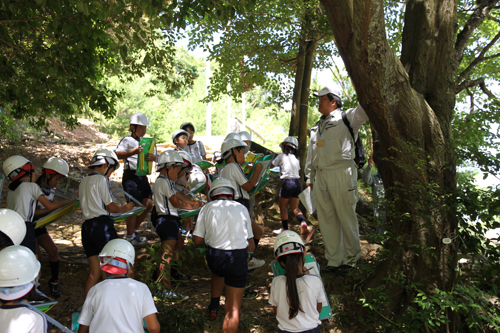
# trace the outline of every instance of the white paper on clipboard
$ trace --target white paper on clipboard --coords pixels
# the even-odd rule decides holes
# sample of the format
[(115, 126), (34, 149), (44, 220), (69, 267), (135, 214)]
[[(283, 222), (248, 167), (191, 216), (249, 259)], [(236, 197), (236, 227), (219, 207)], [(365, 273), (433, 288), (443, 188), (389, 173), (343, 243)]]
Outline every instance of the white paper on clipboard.
[(309, 214), (313, 214), (316, 209), (316, 197), (315, 192), (310, 188), (312, 187), (307, 187), (304, 191), (299, 194), (299, 198), (301, 202), (306, 208), (308, 210)]

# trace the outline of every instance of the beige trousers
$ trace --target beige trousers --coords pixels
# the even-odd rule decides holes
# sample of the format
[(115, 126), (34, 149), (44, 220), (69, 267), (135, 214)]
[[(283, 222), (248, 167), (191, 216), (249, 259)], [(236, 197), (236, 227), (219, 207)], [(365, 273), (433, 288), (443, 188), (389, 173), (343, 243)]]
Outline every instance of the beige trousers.
[(315, 182), (313, 188), (316, 193), (318, 218), (326, 252), (325, 256), (328, 261), (328, 266), (332, 266), (337, 267), (343, 264), (352, 265), (359, 259), (361, 252), (359, 237), (359, 229), (358, 222), (355, 210), (358, 198), (357, 185), (357, 172), (354, 163), (332, 170), (325, 170), (317, 169)]

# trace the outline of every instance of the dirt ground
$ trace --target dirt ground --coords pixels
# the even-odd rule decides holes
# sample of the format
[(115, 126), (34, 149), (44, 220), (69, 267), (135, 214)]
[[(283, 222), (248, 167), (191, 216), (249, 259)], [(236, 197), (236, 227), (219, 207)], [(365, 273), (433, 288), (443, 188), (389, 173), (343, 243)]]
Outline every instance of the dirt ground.
[[(71, 327), (71, 314), (83, 305), (83, 286), (88, 274), (88, 265), (81, 242), (80, 229), (83, 222), (80, 210), (48, 226), (48, 230), (58, 247), (60, 258), (60, 278), (62, 295), (55, 306), (47, 314), (67, 327)], [(60, 187), (68, 189), (77, 195), (78, 181), (86, 172), (85, 166), (94, 151), (102, 145), (95, 144), (95, 138), (100, 138), (101, 142), (108, 139), (91, 124), (82, 126), (76, 133), (65, 133), (66, 144), (48, 143), (44, 140), (26, 140), (22, 142), (10, 142), (0, 141), (0, 162), (13, 154), (21, 155), (31, 160), (38, 172), (43, 164), (51, 155), (65, 159), (71, 167), (69, 179), (61, 183)], [(281, 225), (277, 204), (272, 201), (259, 207), (254, 216), (265, 232), (255, 256), (266, 261), (266, 265), (249, 273), (249, 280), (254, 282), (253, 290), (258, 291), (260, 295), (257, 299), (243, 301), (241, 316), (240, 332), (277, 332), (277, 322), (268, 301), (271, 282), (273, 277), (270, 264), (274, 260), (273, 249), (274, 236), (271, 230), (278, 229)], [(180, 271), (193, 276), (191, 281), (178, 283), (176, 291), (189, 296), (187, 301), (170, 305), (166, 308), (184, 312), (196, 317), (196, 323), (201, 324), (191, 329), (187, 322), (184, 331), (182, 322), (178, 330), (169, 329), (169, 332), (179, 331), (222, 332), (222, 319), (212, 322), (205, 321), (205, 312), (210, 300), (210, 272), (203, 257), (195, 256), (187, 256)], [(353, 282), (345, 277), (323, 277), (328, 294), (337, 294), (344, 295), (352, 289)], [(336, 321), (335, 314), (332, 320), (323, 321), (322, 332), (360, 332), (356, 327), (356, 321), (341, 324)], [(322, 239), (320, 233), (316, 231), (307, 249), (316, 256), (321, 266), (325, 267)], [(48, 256), (43, 251), (41, 285), (42, 292), (49, 293), (46, 284), (50, 274)], [(148, 217), (141, 227), (140, 233), (147, 237), (150, 245), (159, 241)], [(142, 263), (148, 259), (147, 249), (137, 249), (136, 269), (141, 273), (145, 272)], [(1, 194), (0, 208), (6, 207), (7, 181)], [(116, 228), (120, 237), (125, 235), (125, 224), (117, 224)], [(111, 179), (121, 186), (121, 169)], [(270, 201), (270, 196), (261, 195), (256, 201), (258, 203)], [(290, 219), (291, 230), (299, 231), (298, 225), (294, 219)], [(370, 247), (365, 242), (364, 252), (373, 251)], [(317, 223), (311, 215), (309, 219), (317, 229)], [(189, 249), (193, 247), (186, 242)], [(166, 315), (174, 315), (167, 311)], [(53, 328), (50, 332), (58, 332)]]

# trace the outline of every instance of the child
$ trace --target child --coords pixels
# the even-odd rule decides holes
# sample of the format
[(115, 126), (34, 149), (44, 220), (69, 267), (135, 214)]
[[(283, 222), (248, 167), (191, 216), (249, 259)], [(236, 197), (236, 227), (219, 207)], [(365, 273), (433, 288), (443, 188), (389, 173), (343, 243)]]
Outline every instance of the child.
[(0, 211), (0, 250), (9, 246), (16, 245), (20, 245), (26, 234), (26, 226), (21, 216), (13, 210), (2, 208)]
[[(179, 173), (175, 182), (180, 187), (189, 189), (189, 180), (192, 169), (193, 171), (192, 157), (188, 152), (184, 151), (178, 151), (179, 154), (183, 160), (184, 163)], [(185, 228), (186, 232), (191, 230), (193, 222), (193, 218), (191, 217), (186, 219)]]
[(193, 238), (194, 243), (199, 246), (205, 244), (207, 245), (206, 258), (209, 267), (212, 272), (211, 291), (211, 302), (209, 306), (209, 319), (216, 320), (220, 304), (220, 297), (225, 286), (226, 287), (225, 316), (223, 324), (223, 332), (237, 332), (239, 323), (239, 314), (247, 279), (248, 265), (247, 267), (248, 254), (254, 252), (254, 246), (251, 222), (247, 209), (242, 205), (232, 200), (235, 194), (235, 189), (229, 180), (222, 178), (218, 178), (213, 183), (208, 195), (212, 201), (203, 207), (199, 215)]
[(280, 177), (282, 182), (279, 197), (279, 205), (282, 224), (282, 228), (273, 231), (273, 233), (278, 234), (285, 230), (289, 230), (288, 221), (288, 216), (287, 205), (290, 200), (290, 208), (300, 222), (301, 232), (304, 235), (308, 234), (308, 229), (307, 224), (302, 213), (298, 208), (299, 200), (298, 196), (302, 191), (302, 186), (299, 173), (300, 169), (300, 164), (297, 151), (298, 147), (298, 141), (295, 137), (288, 136), (280, 145), (283, 153), (276, 156), (271, 165), (271, 169), (276, 165), (280, 166)]
[(106, 244), (99, 255), (100, 261), (100, 268), (107, 277), (106, 279), (91, 288), (83, 306), (78, 322), (80, 325), (78, 333), (97, 332), (143, 332), (143, 318), (150, 333), (160, 333), (160, 325), (156, 316), (157, 311), (150, 291), (145, 284), (127, 277), (128, 270), (134, 263), (135, 251), (130, 242), (122, 239), (113, 239)]
[(167, 275), (162, 277), (162, 282), (166, 289), (157, 293), (156, 298), (171, 301), (183, 301), (189, 298), (186, 295), (177, 294), (172, 290), (170, 278), (181, 280), (186, 280), (185, 276), (172, 267), (172, 263), (177, 261), (178, 256), (177, 252), (182, 250), (184, 243), (179, 230), (180, 224), (180, 219), (178, 213), (178, 208), (191, 209), (201, 207), (201, 204), (175, 191), (174, 187), (174, 183), (184, 163), (183, 159), (177, 151), (173, 150), (166, 150), (159, 157), (157, 167), (160, 174), (155, 183), (153, 191), (154, 195), (154, 207), (151, 219), (161, 240), (161, 256), (163, 260), (158, 267), (158, 277), (164, 270)]
[(49, 331), (47, 320), (44, 316), (28, 308), (23, 302), (27, 302), (26, 296), (35, 286), (35, 279), (37, 278), (40, 268), (40, 264), (31, 250), (23, 246), (16, 245), (7, 247), (0, 251), (0, 284), (0, 299), (3, 303), (0, 307), (0, 315), (1, 331), (7, 333), (31, 332), (36, 333), (48, 333)]
[(105, 147), (97, 150), (94, 154), (89, 167), (93, 171), (81, 181), (79, 188), (80, 203), (84, 220), (81, 231), (84, 250), (89, 262), (89, 275), (85, 283), (84, 294), (86, 296), (91, 287), (98, 283), (100, 276), (99, 262), (98, 255), (106, 244), (109, 241), (118, 237), (115, 229), (113, 220), (110, 217), (110, 213), (120, 213), (130, 211), (134, 205), (132, 201), (123, 206), (117, 206), (112, 200), (110, 192), (109, 176), (119, 167), (118, 159), (115, 153)]
[(192, 159), (195, 164), (201, 161), (201, 157), (199, 157), (187, 151), (186, 149), (188, 145), (190, 134), (186, 131), (182, 129), (179, 129), (174, 132), (172, 136), (172, 140), (173, 142), (176, 146), (176, 150), (179, 151), (185, 151), (189, 153), (191, 155)]
[(184, 122), (180, 127), (180, 129), (187, 131), (189, 135), (188, 142), (187, 146), (183, 149), (190, 153), (199, 158), (199, 159), (206, 160), (206, 152), (203, 143), (200, 141), (195, 141), (194, 138), (195, 129), (193, 124), (190, 122)]
[[(124, 160), (124, 169), (122, 183), (124, 191), (143, 204), (146, 208), (141, 214), (131, 216), (126, 218), (127, 228), (127, 234), (124, 238), (138, 248), (148, 245), (146, 237), (141, 237), (137, 230), (150, 212), (152, 208), (152, 190), (146, 175), (136, 175), (138, 163), (138, 155), (142, 152), (143, 148), (139, 146), (140, 140), (146, 134), (148, 126), (151, 126), (148, 121), (147, 117), (142, 113), (137, 113), (131, 116), (129, 123), (129, 129), (131, 136), (124, 137), (119, 143), (115, 151), (118, 158)], [(151, 162), (156, 161), (156, 156), (149, 153), (145, 155), (145, 161)], [(131, 201), (127, 195), (127, 202)]]
[[(45, 249), (49, 256), (49, 260), (51, 273), (51, 277), (47, 283), (51, 296), (58, 298), (60, 297), (60, 283), (58, 275), (59, 271), (59, 259), (57, 247), (48, 233), (46, 227), (36, 228), (35, 232), (37, 247), (37, 256), (40, 261), (41, 259), (41, 253), (39, 246)], [(42, 175), (35, 182), (41, 187), (42, 191), (47, 199), (52, 202), (54, 201), (54, 193), (52, 189), (55, 189), (59, 183), (63, 178), (68, 177), (69, 167), (67, 163), (62, 159), (55, 157), (50, 157), (43, 166)], [(46, 208), (40, 204), (35, 213), (35, 217), (45, 216), (48, 213)]]
[(46, 198), (38, 184), (34, 183), (34, 176), (33, 178), (34, 169), (30, 161), (23, 157), (16, 155), (6, 159), (3, 165), (4, 172), (12, 182), (9, 186), (9, 191), (7, 199), (7, 207), (15, 211), (24, 219), (26, 226), (26, 234), (21, 244), (32, 250), (35, 255), (37, 252), (36, 240), (33, 221), (37, 202), (39, 202), (49, 211), (57, 209), (67, 204), (70, 200), (66, 200), (59, 202), (51, 202)]
[(251, 144), (251, 134), (246, 131), (242, 131), (238, 133), (240, 136), (242, 141), (246, 143), (250, 150)]
[(294, 332), (320, 333), (318, 325), (320, 325), (319, 314), (323, 304), (326, 300), (321, 279), (315, 275), (309, 275), (304, 267), (305, 249), (304, 244), (300, 236), (292, 231), (285, 231), (276, 237), (274, 245), (274, 253), (279, 263), (286, 271), (285, 275), (273, 277), (269, 302), (273, 306), (278, 322), (278, 333)]
[[(250, 180), (248, 180), (241, 167), (243, 164), (245, 159), (244, 155), (247, 151), (248, 146), (245, 143), (238, 139), (228, 139), (222, 143), (221, 149), (222, 159), (226, 161), (225, 167), (221, 169), (220, 176), (229, 180), (230, 180), (236, 190), (234, 200), (244, 205), (250, 214), (250, 202), (248, 192), (254, 187), (257, 182), (259, 174), (262, 168), (261, 164), (256, 165), (254, 172)], [(255, 248), (257, 248), (259, 241), (263, 234), (263, 231), (258, 224), (252, 221), (252, 231), (254, 235)], [(264, 265), (266, 261), (255, 258), (252, 258), (248, 265), (250, 269), (255, 269)]]

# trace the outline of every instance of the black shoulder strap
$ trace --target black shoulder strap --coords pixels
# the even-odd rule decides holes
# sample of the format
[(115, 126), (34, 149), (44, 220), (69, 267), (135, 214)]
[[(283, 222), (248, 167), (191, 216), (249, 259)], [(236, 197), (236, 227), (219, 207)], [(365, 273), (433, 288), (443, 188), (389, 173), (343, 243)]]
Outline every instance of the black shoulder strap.
[(345, 111), (341, 111), (342, 119), (344, 123), (347, 127), (351, 135), (354, 142), (356, 142), (356, 140), (354, 136), (353, 129), (351, 128), (349, 120), (347, 118)]

